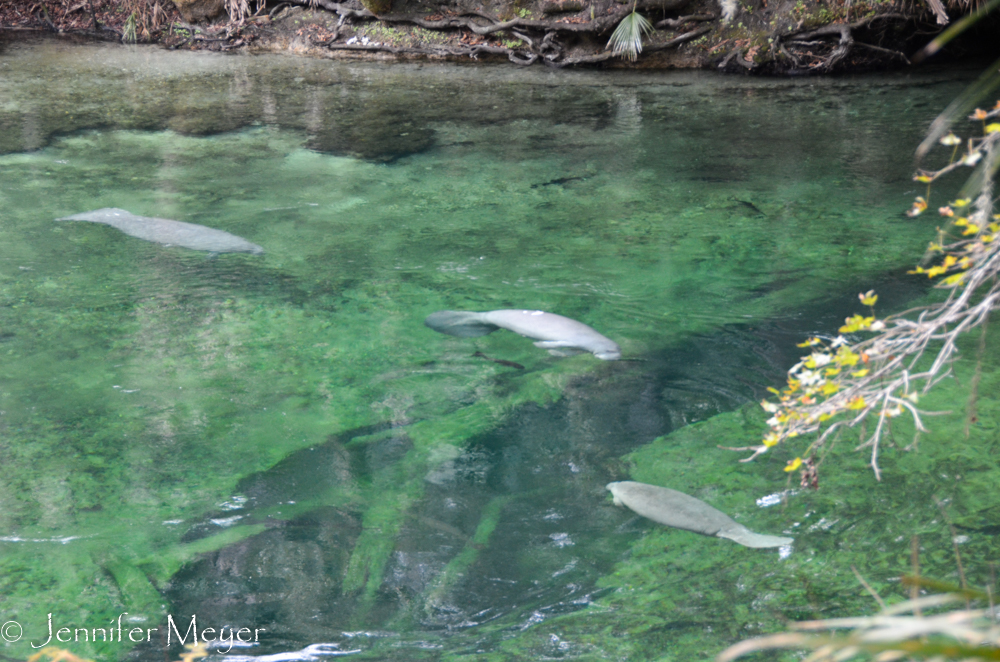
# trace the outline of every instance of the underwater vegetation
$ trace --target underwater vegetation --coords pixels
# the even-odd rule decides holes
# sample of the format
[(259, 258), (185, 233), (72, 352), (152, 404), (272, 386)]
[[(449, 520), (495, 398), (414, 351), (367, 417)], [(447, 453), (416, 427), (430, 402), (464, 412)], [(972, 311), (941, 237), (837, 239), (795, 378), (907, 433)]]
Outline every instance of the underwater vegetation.
[[(123, 616), (132, 628), (162, 628), (168, 617), (267, 629), (253, 655), (323, 648), (370, 659), (536, 659), (544, 656), (703, 660), (744, 636), (777, 631), (786, 618), (844, 615), (871, 601), (849, 569), (853, 563), (882, 595), (892, 595), (911, 537), (950, 539), (933, 496), (945, 504), (970, 559), (992, 559), (995, 515), (995, 351), (980, 363), (978, 413), (966, 439), (962, 415), (933, 418), (915, 453), (887, 447), (876, 484), (850, 441), (831, 445), (820, 491), (796, 490), (782, 470), (799, 453), (781, 444), (749, 466), (718, 446), (744, 446), (767, 426), (758, 401), (797, 356), (783, 340), (824, 333), (855, 312), (858, 283), (872, 283), (892, 311), (927, 295), (902, 274), (926, 243), (928, 226), (900, 215), (898, 202), (910, 193), (909, 159), (894, 157), (928, 115), (905, 86), (879, 87), (876, 105), (866, 84), (713, 83), (706, 79), (583, 80), (553, 106), (552, 83), (533, 77), (478, 91), (421, 73), (421, 87), (477, 96), (475, 117), (416, 118), (421, 148), (382, 163), (309, 149), (323, 130), (278, 122), (281, 95), (318, 105), (332, 96), (377, 99), (383, 92), (369, 66), (326, 69), (303, 63), (301, 89), (288, 89), (289, 71), (242, 63), (211, 88), (233, 103), (229, 129), (204, 120), (205, 98), (132, 93), (137, 75), (160, 81), (157, 66), (122, 76), (116, 54), (92, 47), (109, 64), (97, 99), (85, 95), (67, 131), (28, 130), (32, 95), (15, 96), (5, 112), (21, 138), (0, 160), (0, 412), (0, 617), (24, 624), (24, 636), (2, 652), (24, 660), (46, 636), (46, 621), (91, 632)], [(438, 334), (420, 323), (436, 310), (513, 310), (526, 305), (582, 321), (634, 362), (551, 357), (512, 332), (467, 339)], [(788, 556), (657, 526), (614, 507), (604, 485), (626, 479), (673, 488), (718, 509), (744, 527), (796, 539)], [(51, 219), (101, 208), (119, 208), (233, 232), (267, 248), (266, 254), (206, 255), (93, 227), (68, 226)], [(175, 130), (101, 122), (101, 98), (116, 118), (126, 99), (152, 109), (169, 97), (187, 123)], [(74, 655), (104, 659), (161, 656), (165, 641), (128, 642), (60, 640)], [(972, 380), (976, 338), (964, 338), (955, 383), (942, 382), (922, 405), (946, 411)], [(73, 71), (62, 51), (42, 60), (65, 110)], [(927, 550), (924, 570), (947, 579), (949, 556)], [(835, 145), (808, 139), (833, 126), (853, 140)], [(888, 436), (905, 447), (913, 436), (901, 417)], [(39, 70), (24, 62), (6, 83), (12, 89)], [(926, 82), (941, 97), (959, 83), (944, 76)], [(718, 127), (756, 125), (710, 144)], [(678, 124), (690, 107), (703, 113), (693, 125)], [(969, 560), (968, 574), (982, 577), (986, 561)]]

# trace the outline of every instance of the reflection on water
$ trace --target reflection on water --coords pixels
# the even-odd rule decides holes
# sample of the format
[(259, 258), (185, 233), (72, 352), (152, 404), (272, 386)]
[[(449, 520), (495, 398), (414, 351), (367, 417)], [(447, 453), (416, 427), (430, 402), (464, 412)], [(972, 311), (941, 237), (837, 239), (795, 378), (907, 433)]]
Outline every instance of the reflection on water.
[[(908, 77), (789, 81), (722, 78), (697, 74), (635, 74), (424, 65), (373, 66), (266, 57), (233, 57), (45, 41), (6, 44), (0, 55), (0, 345), (3, 388), (0, 394), (0, 576), (3, 618), (23, 622), (31, 642), (44, 636), (45, 615), (79, 627), (111, 621), (124, 611), (149, 624), (196, 613), (200, 627), (263, 628), (268, 634), (252, 647), (237, 642), (227, 659), (304, 660), (350, 654), (382, 659), (440, 659), (503, 649), (511, 657), (602, 655), (603, 642), (570, 643), (541, 627), (566, 614), (602, 612), (629, 546), (644, 544), (648, 523), (612, 507), (603, 485), (629, 476), (626, 452), (760, 397), (798, 355), (793, 343), (853, 312), (855, 287), (879, 279), (884, 300), (907, 301), (919, 290), (888, 275), (921, 252), (930, 226), (901, 217), (913, 195), (909, 151), (937, 108), (962, 86), (955, 71)], [(506, 330), (476, 340), (442, 336), (421, 324), (432, 310), (489, 310), (514, 307), (544, 309), (579, 319), (621, 344), (625, 360), (556, 359)], [(264, 246), (265, 256), (204, 254), (153, 244), (92, 223), (56, 224), (54, 218), (105, 207), (206, 225)], [(782, 490), (765, 471), (754, 469), (735, 482), (701, 484), (698, 499), (734, 498), (735, 516), (774, 533), (790, 525), (779, 509), (755, 510), (754, 500)], [(73, 641), (77, 654), (160, 659), (164, 642), (153, 639), (133, 649), (100, 641)], [(735, 552), (712, 541), (702, 561), (731, 569)], [(752, 609), (743, 601), (702, 595), (704, 610)], [(692, 459), (657, 478), (667, 485), (699, 470)], [(736, 437), (707, 445), (753, 443), (760, 430), (749, 423)], [(713, 651), (739, 633), (697, 634)], [(14, 659), (30, 653), (23, 640), (6, 648)], [(764, 581), (763, 561), (744, 581)], [(677, 628), (702, 618), (696, 608)], [(660, 596), (659, 614), (677, 596)]]

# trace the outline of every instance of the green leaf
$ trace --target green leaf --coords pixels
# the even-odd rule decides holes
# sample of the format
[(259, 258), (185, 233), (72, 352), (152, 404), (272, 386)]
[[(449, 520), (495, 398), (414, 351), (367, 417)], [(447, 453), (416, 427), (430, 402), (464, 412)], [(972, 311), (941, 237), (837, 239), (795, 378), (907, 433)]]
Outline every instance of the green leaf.
[(635, 61), (642, 49), (642, 34), (651, 34), (654, 30), (652, 25), (644, 16), (634, 11), (622, 19), (609, 39), (608, 45), (612, 48), (612, 55), (623, 55), (631, 61)]

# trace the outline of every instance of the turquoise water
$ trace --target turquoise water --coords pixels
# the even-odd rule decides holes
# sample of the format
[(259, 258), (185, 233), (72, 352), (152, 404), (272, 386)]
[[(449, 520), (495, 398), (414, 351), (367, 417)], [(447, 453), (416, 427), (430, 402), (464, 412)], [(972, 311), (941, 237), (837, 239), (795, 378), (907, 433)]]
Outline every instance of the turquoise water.
[[(935, 220), (903, 217), (914, 195), (911, 154), (927, 124), (977, 70), (815, 80), (755, 80), (694, 73), (625, 74), (423, 64), (347, 64), (267, 56), (239, 57), (39, 41), (5, 43), (0, 55), (0, 351), (0, 617), (24, 628), (5, 653), (19, 660), (45, 639), (49, 612), (56, 627), (99, 629), (118, 618), (144, 630), (137, 642), (72, 639), (59, 645), (98, 659), (163, 659), (170, 614), (183, 636), (193, 613), (201, 627), (263, 629), (255, 645), (215, 648), (216, 654), (310, 659), (345, 653), (377, 659), (595, 657), (701, 659), (744, 635), (780, 626), (779, 612), (822, 612), (861, 605), (855, 583), (851, 599), (787, 589), (790, 607), (736, 592), (689, 591), (688, 563), (706, 584), (752, 585), (800, 563), (829, 568), (852, 541), (804, 540), (788, 558), (682, 532), (658, 530), (612, 506), (603, 485), (629, 476), (689, 491), (765, 532), (793, 531), (808, 516), (805, 497), (787, 511), (756, 508), (754, 500), (785, 488), (782, 460), (743, 466), (715, 446), (754, 444), (764, 428), (756, 418), (728, 427), (726, 440), (686, 438), (776, 386), (806, 333), (831, 331), (854, 310), (855, 292), (877, 285), (891, 308), (923, 295), (923, 284), (902, 276), (934, 233)], [(517, 307), (548, 310), (581, 320), (620, 343), (627, 361), (553, 357), (509, 331), (469, 340), (435, 334), (421, 320), (436, 309), (485, 310)], [(104, 206), (222, 229), (265, 247), (265, 256), (204, 253), (142, 241), (106, 226), (53, 220)], [(847, 471), (818, 494), (831, 502), (852, 487), (851, 508), (873, 509), (882, 497), (861, 459), (846, 452)], [(970, 526), (986, 527), (997, 503), (980, 493), (960, 514)], [(671, 549), (668, 589), (650, 572), (663, 539)], [(908, 558), (909, 533), (893, 531), (886, 557)], [(926, 507), (931, 488), (917, 485), (921, 527), (941, 513)], [(625, 457), (666, 447), (675, 464)], [(979, 533), (983, 559), (994, 553), (988, 533)], [(705, 568), (722, 566), (742, 576), (717, 578)], [(755, 627), (712, 627), (710, 616)], [(980, 426), (989, 440), (996, 424), (984, 413)], [(979, 458), (974, 438), (958, 455)]]

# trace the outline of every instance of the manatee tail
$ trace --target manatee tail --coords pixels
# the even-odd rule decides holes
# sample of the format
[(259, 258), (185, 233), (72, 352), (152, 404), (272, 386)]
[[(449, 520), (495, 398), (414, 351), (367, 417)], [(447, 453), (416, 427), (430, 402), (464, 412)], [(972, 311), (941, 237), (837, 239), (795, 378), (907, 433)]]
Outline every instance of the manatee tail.
[(483, 320), (484, 313), (464, 311), (454, 311), (446, 310), (433, 313), (424, 320), (425, 325), (434, 330), (449, 335), (461, 337), (475, 337), (487, 335), (501, 327)]
[(755, 533), (744, 527), (737, 529), (733, 529), (726, 531), (721, 531), (715, 535), (719, 537), (730, 539), (742, 545), (752, 548), (769, 548), (785, 546), (793, 543), (793, 538), (784, 537)]

